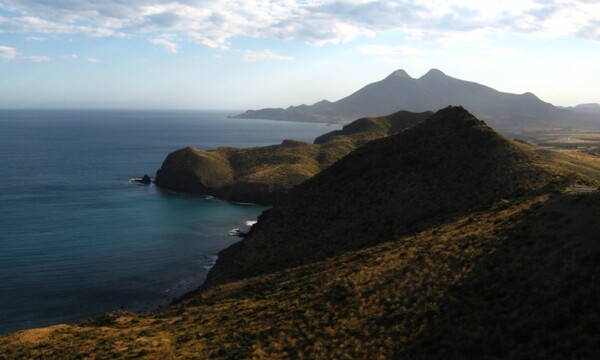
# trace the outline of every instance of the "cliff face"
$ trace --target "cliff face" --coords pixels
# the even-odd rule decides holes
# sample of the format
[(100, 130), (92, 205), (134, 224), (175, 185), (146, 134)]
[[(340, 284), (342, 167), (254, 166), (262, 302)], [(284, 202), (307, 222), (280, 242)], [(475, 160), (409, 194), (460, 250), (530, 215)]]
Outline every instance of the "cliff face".
[(438, 112), (429, 119), (398, 134), (367, 143), (316, 176), (291, 190), (287, 197), (262, 216), (246, 238), (221, 252), (205, 283), (206, 287), (246, 277), (319, 260), (345, 251), (354, 250), (442, 223), (467, 212), (486, 207), (500, 201), (518, 198), (565, 184), (565, 173), (546, 164), (540, 156), (526, 145), (514, 142), (501, 136), (460, 107), (449, 107)]
[(306, 143), (287, 140), (280, 145), (251, 149), (219, 148), (209, 151), (188, 147), (169, 154), (156, 175), (156, 184), (167, 189), (191, 193), (210, 195), (233, 201), (260, 203), (271, 203), (275, 201), (294, 185), (303, 181), (312, 176), (320, 170), (320, 164), (315, 160), (319, 151), (318, 146)]
[(232, 185), (233, 179), (233, 170), (226, 156), (218, 152), (208, 152), (198, 149), (190, 147), (186, 147), (169, 154), (161, 167), (156, 174), (156, 180), (157, 184), (163, 187), (186, 192), (206, 193), (210, 188), (221, 188)]
[(317, 138), (313, 144), (290, 140), (285, 140), (281, 145), (245, 149), (233, 148), (219, 148), (207, 151), (190, 147), (178, 150), (169, 154), (156, 174), (156, 184), (164, 188), (184, 192), (209, 195), (233, 201), (269, 204), (276, 202), (291, 188), (313, 176), (353, 150), (371, 140), (389, 135), (423, 121), (433, 113), (420, 113), (400, 112), (389, 116), (374, 118), (364, 118), (345, 126), (342, 130), (329, 133)]

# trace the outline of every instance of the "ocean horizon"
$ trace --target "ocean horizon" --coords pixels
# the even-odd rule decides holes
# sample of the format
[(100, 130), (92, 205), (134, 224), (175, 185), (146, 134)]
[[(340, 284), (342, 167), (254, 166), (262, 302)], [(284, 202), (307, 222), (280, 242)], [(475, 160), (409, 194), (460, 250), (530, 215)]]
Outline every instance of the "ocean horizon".
[(0, 288), (3, 295), (0, 299), (0, 333), (79, 320), (121, 308), (130, 311), (146, 311), (165, 305), (201, 284), (217, 253), (240, 238), (227, 236), (228, 231), (256, 218), (266, 207), (256, 205), (231, 203), (208, 197), (174, 193), (154, 186), (133, 183), (128, 180), (147, 174), (153, 177), (168, 153), (186, 146), (209, 149), (221, 146), (251, 147), (276, 144), (287, 138), (312, 142), (315, 137), (340, 127), (335, 125), (228, 118), (234, 111), (195, 110), (9, 109), (0, 111), (0, 202)]

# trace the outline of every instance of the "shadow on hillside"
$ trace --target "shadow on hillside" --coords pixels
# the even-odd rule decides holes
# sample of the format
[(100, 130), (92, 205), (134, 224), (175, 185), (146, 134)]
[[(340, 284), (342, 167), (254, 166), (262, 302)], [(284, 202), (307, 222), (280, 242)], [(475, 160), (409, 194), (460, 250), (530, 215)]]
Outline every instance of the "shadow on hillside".
[(434, 317), (426, 328), (408, 348), (408, 352), (396, 355), (408, 358), (471, 358), (475, 359), (494, 358), (591, 358), (600, 351), (598, 340), (600, 317), (600, 248), (600, 222), (596, 219), (600, 211), (600, 193), (560, 197), (530, 211), (511, 229), (501, 233), (491, 255), (483, 256), (468, 277), (460, 284), (450, 289), (440, 307), (439, 316)]

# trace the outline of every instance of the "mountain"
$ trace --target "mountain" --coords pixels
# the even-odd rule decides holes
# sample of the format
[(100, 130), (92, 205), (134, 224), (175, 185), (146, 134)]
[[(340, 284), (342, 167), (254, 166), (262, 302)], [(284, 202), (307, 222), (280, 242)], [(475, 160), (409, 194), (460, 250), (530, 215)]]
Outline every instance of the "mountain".
[(581, 113), (592, 114), (600, 114), (600, 104), (596, 103), (588, 103), (586, 104), (582, 104), (572, 107), (570, 107), (566, 108), (566, 109)]
[(431, 116), (432, 112), (414, 113), (402, 111), (390, 115), (379, 117), (363, 118), (345, 126), (342, 130), (330, 132), (317, 138), (314, 144), (291, 140), (285, 140), (278, 145), (245, 149), (225, 147), (207, 151), (190, 147), (180, 149), (169, 154), (156, 174), (156, 184), (166, 189), (215, 196), (227, 200), (256, 203), (271, 204), (281, 198), (289, 189), (316, 174), (356, 148), (371, 140), (390, 135), (416, 124)]
[(278, 120), (319, 122), (343, 122), (365, 116), (375, 116), (392, 113), (401, 110), (417, 112), (438, 110), (449, 105), (463, 105), (479, 118), (486, 121), (496, 130), (504, 132), (518, 132), (528, 128), (545, 128), (559, 124), (570, 127), (573, 121), (586, 121), (586, 126), (598, 124), (587, 119), (580, 120), (574, 112), (558, 108), (541, 100), (532, 93), (514, 94), (501, 92), (477, 83), (453, 78), (436, 69), (432, 69), (424, 75), (417, 79), (411, 77), (403, 70), (397, 70), (382, 80), (369, 84), (352, 94), (334, 102), (324, 100), (313, 105), (292, 106), (286, 109), (273, 109), (251, 110), (235, 116), (241, 118), (260, 118)]
[(439, 111), (427, 120), (394, 135), (367, 143), (316, 176), (293, 188), (281, 202), (260, 217), (258, 223), (245, 239), (220, 252), (218, 261), (209, 273), (204, 286), (209, 286), (286, 267), (315, 261), (349, 250), (354, 250), (438, 224), (468, 211), (488, 206), (504, 199), (516, 199), (525, 194), (564, 185), (564, 178), (550, 170), (539, 155), (526, 145), (511, 141), (501, 136), (461, 107), (449, 107)]
[[(586, 170), (585, 158), (597, 165), (598, 160), (580, 153), (573, 164), (563, 152), (559, 159), (539, 154), (537, 148), (502, 137), (461, 108), (450, 107), (401, 133), (366, 143), (318, 175), (300, 185), (262, 217), (244, 241), (221, 254), (209, 286), (162, 310), (141, 315), (118, 311), (73, 324), (24, 331), (0, 337), (0, 359), (79, 359), (83, 358), (200, 359), (293, 358), (414, 359), (600, 359), (600, 249), (599, 234), (600, 192), (580, 191), (568, 185), (578, 181), (596, 187), (600, 179), (573, 173), (573, 169)], [(240, 266), (249, 273), (225, 269)], [(246, 267), (253, 262), (258, 270)]]

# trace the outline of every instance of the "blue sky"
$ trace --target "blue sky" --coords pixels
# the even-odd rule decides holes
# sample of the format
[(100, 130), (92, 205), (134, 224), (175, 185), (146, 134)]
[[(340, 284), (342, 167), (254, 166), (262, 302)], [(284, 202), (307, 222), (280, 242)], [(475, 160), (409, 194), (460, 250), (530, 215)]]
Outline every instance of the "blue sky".
[(0, 0), (0, 108), (158, 108), (241, 109), (310, 104), (323, 99), (334, 101), (386, 76), (397, 69), (405, 69), (412, 77), (419, 77), (432, 68), (437, 68), (454, 77), (481, 83), (505, 92), (520, 93), (530, 91), (552, 104), (566, 106), (600, 101), (600, 0), (524, 0), (492, 1), (470, 0), (446, 1), (440, 0), (390, 1), (342, 0), (223, 1), (219, 0), (134, 0)]

